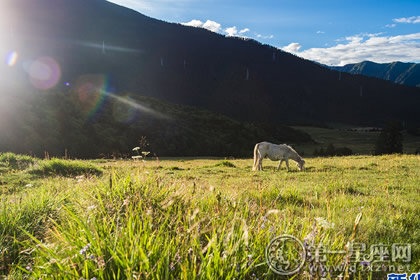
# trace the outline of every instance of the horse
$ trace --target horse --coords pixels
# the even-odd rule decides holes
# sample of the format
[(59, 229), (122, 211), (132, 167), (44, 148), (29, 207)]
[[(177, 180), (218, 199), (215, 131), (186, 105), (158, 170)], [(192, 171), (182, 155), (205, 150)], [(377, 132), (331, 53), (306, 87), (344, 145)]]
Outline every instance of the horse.
[(274, 144), (267, 142), (260, 142), (255, 145), (254, 152), (254, 158), (253, 171), (258, 170), (262, 170), (262, 160), (266, 157), (273, 161), (281, 160), (277, 168), (277, 172), (279, 170), (283, 161), (287, 162), (286, 163), (287, 169), (289, 172), (289, 165), (288, 160), (291, 159), (297, 162), (297, 165), (301, 172), (305, 170), (304, 166), (305, 162), (293, 148), (288, 145), (284, 144), (279, 144), (281, 145)]

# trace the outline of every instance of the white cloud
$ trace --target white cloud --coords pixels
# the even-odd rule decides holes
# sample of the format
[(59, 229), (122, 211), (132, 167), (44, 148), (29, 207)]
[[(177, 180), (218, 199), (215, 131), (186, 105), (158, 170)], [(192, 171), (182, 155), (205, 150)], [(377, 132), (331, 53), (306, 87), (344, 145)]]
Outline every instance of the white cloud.
[(396, 25), (395, 23), (393, 24), (388, 24), (384, 26), (388, 28), (392, 28), (396, 27)]
[(316, 33), (319, 34), (325, 34), (325, 32), (323, 31), (318, 30)]
[(257, 38), (267, 39), (271, 39), (274, 38), (274, 35), (268, 35), (256, 34)]
[(301, 57), (329, 65), (344, 65), (350, 63), (357, 63), (365, 60), (369, 60), (380, 63), (399, 61), (408, 62), (420, 60), (420, 33), (391, 36), (380, 36), (373, 34), (362, 34), (346, 37), (345, 43), (339, 43), (333, 47), (325, 48), (315, 48), (299, 51), (302, 46), (298, 43), (292, 43), (282, 48), (282, 50), (293, 53)]
[(221, 24), (218, 23), (214, 21), (208, 20), (203, 24), (203, 28), (207, 29), (213, 32), (219, 32), (221, 29)]
[(296, 53), (297, 53), (302, 46), (298, 43), (292, 43), (287, 46), (286, 46), (281, 49), (287, 52)]
[(420, 16), (411, 16), (413, 17), (404, 18), (406, 17), (393, 19), (394, 22), (401, 23), (411, 23), (415, 24), (416, 23), (420, 23)]
[(203, 22), (199, 20), (194, 19), (189, 22), (185, 23), (182, 23), (183, 25), (195, 27), (199, 27), (204, 28), (213, 32), (219, 32), (221, 29), (221, 24), (218, 23), (214, 21), (208, 20), (205, 22)]
[(236, 26), (231, 27), (227, 28), (224, 30), (228, 37), (229, 36), (236, 36), (238, 34), (238, 30), (237, 30)]
[(223, 28), (221, 24), (211, 20), (207, 20), (206, 22), (201, 21), (201, 20), (194, 19), (190, 21), (185, 23), (180, 23), (187, 26), (197, 27), (200, 28), (204, 28), (210, 31), (223, 34), (227, 36), (233, 37), (248, 38), (248, 37), (243, 35), (243, 34), (248, 32), (251, 30), (248, 28), (244, 28), (238, 31), (238, 27), (234, 26), (226, 28)]
[(199, 27), (202, 27), (204, 23), (202, 21), (198, 20), (194, 20), (196, 19), (189, 21), (191, 22), (184, 23), (180, 23), (187, 26)]

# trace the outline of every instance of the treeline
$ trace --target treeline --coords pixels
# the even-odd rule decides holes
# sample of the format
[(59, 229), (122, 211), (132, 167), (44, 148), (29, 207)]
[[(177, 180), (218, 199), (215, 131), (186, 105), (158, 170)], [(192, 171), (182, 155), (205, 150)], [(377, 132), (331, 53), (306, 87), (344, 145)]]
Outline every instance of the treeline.
[(325, 149), (322, 147), (318, 148), (320, 149), (315, 149), (313, 153), (314, 156), (346, 156), (351, 155), (354, 153), (353, 152), (350, 148), (346, 147), (335, 147), (334, 144), (330, 143)]
[(118, 96), (101, 92), (91, 92), (82, 98), (80, 92), (68, 91), (51, 91), (22, 96), (9, 103), (15, 109), (0, 112), (2, 119), (7, 121), (0, 123), (0, 151), (5, 151), (43, 156), (46, 152), (51, 156), (69, 156), (75, 158), (119, 157), (131, 155), (133, 147), (138, 146), (140, 139), (145, 138), (149, 144), (148, 148), (152, 155), (163, 156), (251, 156), (254, 144), (264, 140), (279, 143), (299, 143), (312, 141), (311, 137), (307, 134), (279, 124), (238, 122), (222, 115), (190, 107), (167, 103), (153, 98), (127, 95)]

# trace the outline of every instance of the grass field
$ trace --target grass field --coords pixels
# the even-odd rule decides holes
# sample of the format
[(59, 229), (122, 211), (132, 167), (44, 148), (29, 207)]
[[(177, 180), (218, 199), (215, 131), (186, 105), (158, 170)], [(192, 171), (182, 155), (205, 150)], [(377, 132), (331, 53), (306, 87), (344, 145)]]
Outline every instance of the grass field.
[[(269, 269), (265, 260), (265, 249), (273, 238), (282, 234), (293, 235), (304, 242), (303, 246), (311, 253), (299, 273), (280, 279), (386, 279), (387, 271), (420, 272), (420, 156), (408, 155), (334, 157), (330, 158), (307, 158), (306, 172), (298, 172), (293, 163), (290, 173), (283, 169), (275, 173), (276, 163), (264, 159), (262, 172), (251, 172), (252, 159), (150, 159), (146, 161), (119, 161), (97, 160), (89, 161), (39, 160), (9, 155), (0, 159), (0, 275), (10, 279), (31, 278), (40, 279), (277, 279), (278, 275)], [(394, 243), (411, 244), (411, 259), (408, 263), (401, 255), (394, 255), (391, 247)], [(296, 264), (296, 254), (292, 249), (283, 253), (284, 263)], [(361, 242), (366, 246), (360, 255), (351, 254)]]
[[(330, 128), (311, 127), (297, 126), (293, 128), (306, 132), (313, 138), (316, 143), (309, 143), (297, 145), (294, 145), (297, 151), (307, 156), (312, 156), (315, 149), (319, 149), (321, 147), (326, 148), (328, 144), (333, 144), (337, 147), (342, 147), (344, 146), (350, 148), (356, 154), (371, 155), (373, 153), (376, 140), (380, 132), (366, 132), (350, 131), (350, 129), (355, 127), (335, 124)], [(403, 152), (409, 154), (414, 154), (416, 150), (420, 150), (420, 136), (414, 136), (409, 134), (405, 131), (402, 131), (403, 141)]]

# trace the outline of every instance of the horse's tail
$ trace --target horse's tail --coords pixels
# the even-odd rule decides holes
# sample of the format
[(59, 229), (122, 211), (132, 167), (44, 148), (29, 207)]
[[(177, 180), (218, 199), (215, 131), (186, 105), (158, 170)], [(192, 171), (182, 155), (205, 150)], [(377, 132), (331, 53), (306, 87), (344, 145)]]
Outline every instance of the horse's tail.
[(255, 145), (254, 152), (254, 160), (253, 169), (251, 170), (255, 171), (257, 168), (258, 163), (260, 155), (259, 150), (259, 143)]

